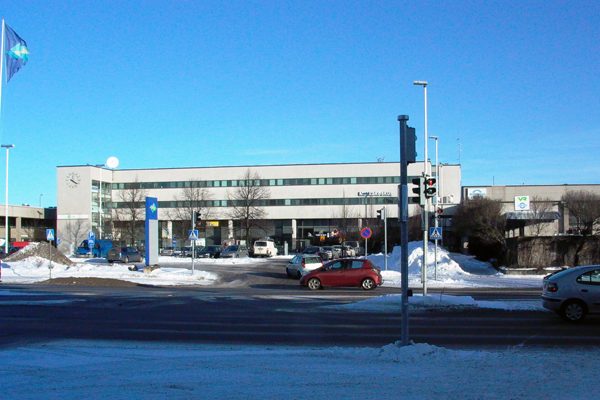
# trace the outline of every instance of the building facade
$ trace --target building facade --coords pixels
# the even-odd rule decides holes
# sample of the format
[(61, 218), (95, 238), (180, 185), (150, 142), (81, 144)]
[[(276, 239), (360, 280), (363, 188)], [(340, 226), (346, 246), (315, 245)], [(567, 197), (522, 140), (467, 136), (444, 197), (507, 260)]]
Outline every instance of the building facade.
[(0, 205), (0, 247), (4, 246), (5, 239), (8, 237), (10, 242), (21, 242), (46, 241), (46, 229), (56, 229), (56, 208), (51, 208), (33, 207), (26, 205), (18, 206), (8, 205), (8, 220), (9, 230), (7, 236), (6, 227), (6, 209), (5, 205)]
[(567, 192), (587, 192), (600, 195), (600, 185), (587, 185), (583, 184), (575, 185), (518, 185), (496, 186), (475, 186), (463, 187), (463, 198), (472, 198), (476, 196), (482, 196), (501, 201), (503, 206), (503, 211), (506, 216), (507, 222), (506, 237), (534, 236), (578, 235), (580, 228), (577, 219), (572, 216), (564, 206), (562, 198)]
[[(143, 200), (146, 196), (158, 199), (159, 239), (161, 247), (188, 245), (187, 233), (191, 226), (191, 210), (199, 210), (202, 215), (199, 236), (205, 244), (220, 244), (266, 236), (272, 237), (279, 244), (287, 243), (290, 249), (345, 238), (359, 239), (361, 227), (376, 223), (377, 211), (385, 207), (388, 223), (397, 226), (400, 176), (400, 163), (369, 163), (251, 166), (122, 170), (93, 166), (65, 166), (57, 168), (57, 237), (61, 238), (60, 250), (66, 253), (70, 252), (93, 231), (97, 238), (107, 238), (143, 247)], [(260, 222), (254, 225), (247, 236), (243, 222), (232, 217), (236, 197), (244, 180), (250, 173), (254, 183), (268, 193), (268, 197), (262, 198), (256, 203), (265, 213)], [(461, 171), (459, 165), (443, 165), (438, 180), (441, 207), (451, 208), (461, 201)], [(421, 162), (408, 165), (409, 197), (419, 197), (412, 193), (412, 179), (421, 176), (424, 167)], [(419, 213), (419, 204), (411, 204), (408, 211), (411, 215)]]

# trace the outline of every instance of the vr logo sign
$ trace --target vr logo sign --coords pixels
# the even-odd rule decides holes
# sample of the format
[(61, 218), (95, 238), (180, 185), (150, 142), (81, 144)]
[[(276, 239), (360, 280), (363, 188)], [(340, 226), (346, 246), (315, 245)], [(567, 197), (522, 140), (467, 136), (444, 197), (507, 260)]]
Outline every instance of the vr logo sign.
[(515, 210), (518, 211), (529, 211), (530, 209), (530, 197), (528, 196), (515, 196), (514, 200)]

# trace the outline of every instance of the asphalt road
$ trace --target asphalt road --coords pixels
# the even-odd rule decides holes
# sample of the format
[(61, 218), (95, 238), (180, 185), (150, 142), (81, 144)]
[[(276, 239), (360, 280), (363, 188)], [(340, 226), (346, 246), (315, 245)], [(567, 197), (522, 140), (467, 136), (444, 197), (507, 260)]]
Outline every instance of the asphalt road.
[[(252, 265), (244, 264), (221, 272), (222, 278), (216, 285), (190, 288), (69, 286), (51, 285), (0, 285), (0, 347), (10, 347), (29, 342), (61, 339), (144, 340), (259, 345), (362, 346), (379, 347), (401, 339), (401, 316), (399, 312), (374, 313), (343, 310), (330, 307), (386, 294), (398, 294), (400, 289), (381, 287), (369, 292), (355, 288), (312, 291), (300, 287), (297, 281), (286, 277), (282, 261), (273, 260)], [(549, 346), (600, 346), (600, 319), (589, 316), (583, 323), (576, 325), (565, 323), (551, 312), (456, 308), (440, 310), (409, 310), (409, 336), (412, 341), (448, 347)], [(540, 290), (506, 290), (462, 289), (443, 292), (447, 294), (470, 295), (479, 299), (538, 299)], [(225, 268), (215, 264), (211, 268)], [(202, 265), (204, 271), (210, 268), (206, 265)]]

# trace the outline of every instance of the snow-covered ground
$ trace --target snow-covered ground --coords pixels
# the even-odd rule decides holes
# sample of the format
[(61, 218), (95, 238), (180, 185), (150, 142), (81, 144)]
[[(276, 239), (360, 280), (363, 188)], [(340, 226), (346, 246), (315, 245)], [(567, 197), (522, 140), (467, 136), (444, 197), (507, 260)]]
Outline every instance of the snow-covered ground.
[[(214, 273), (203, 271), (201, 266), (205, 263), (219, 263), (225, 265), (246, 264), (270, 261), (266, 259), (195, 259), (195, 269), (193, 275), (191, 269), (172, 267), (156, 269), (151, 274), (144, 274), (142, 270), (130, 272), (129, 265), (117, 263), (111, 265), (104, 259), (85, 259), (71, 257), (76, 266), (69, 266), (53, 263), (51, 273), (53, 278), (82, 278), (86, 277), (119, 279), (152, 285), (212, 285), (219, 277)], [(489, 263), (480, 262), (471, 257), (449, 252), (438, 246), (437, 256), (438, 262), (436, 269), (434, 261), (434, 247), (431, 243), (428, 247), (428, 286), (433, 288), (452, 287), (540, 287), (542, 276), (520, 275), (505, 275), (494, 270)], [(14, 262), (2, 262), (1, 278), (4, 283), (18, 283), (23, 284), (40, 282), (50, 278), (49, 260), (38, 257), (31, 257), (22, 261)], [(400, 286), (400, 248), (396, 247), (388, 257), (388, 269), (385, 270), (384, 254), (369, 255), (369, 259), (381, 267), (385, 286)], [(421, 270), (423, 250), (421, 242), (410, 242), (409, 247), (409, 287), (421, 287)], [(178, 264), (190, 264), (191, 258), (159, 257), (159, 263)], [(279, 256), (278, 258), (291, 258), (291, 256)]]
[[(420, 343), (404, 347), (393, 343), (380, 348), (311, 348), (253, 347), (98, 341), (56, 341), (0, 350), (0, 399), (33, 399), (46, 398), (77, 399), (133, 398), (140, 399), (309, 399), (332, 398), (359, 399), (399, 398), (416, 399), (569, 399), (590, 398), (600, 377), (600, 352), (596, 349), (546, 349), (504, 348), (497, 351), (471, 351), (451, 350)], [(211, 285), (218, 276), (202, 270), (202, 262), (249, 263), (257, 260), (197, 260), (194, 274), (187, 268), (161, 268), (149, 274), (128, 270), (127, 266), (107, 264), (104, 260), (74, 260), (77, 266), (53, 265), (52, 277), (103, 277), (157, 285)], [(516, 276), (499, 274), (487, 264), (438, 249), (438, 266), (435, 272), (433, 261), (428, 268), (429, 287), (540, 287), (542, 276)], [(411, 306), (460, 306), (514, 309), (541, 309), (538, 301), (512, 301), (507, 302), (477, 301), (467, 296), (438, 295), (410, 297)], [(49, 279), (48, 260), (32, 258), (23, 261), (2, 263), (2, 282), (7, 283), (32, 283)], [(336, 307), (342, 310), (369, 310), (375, 312), (399, 308), (400, 295), (390, 295)], [(409, 285), (420, 287), (420, 272), (422, 249), (418, 243), (410, 243)], [(383, 271), (385, 285), (400, 286), (399, 248), (388, 257), (388, 271)], [(384, 255), (372, 255), (368, 257), (384, 269)], [(433, 246), (429, 246), (429, 259), (433, 260)], [(169, 263), (190, 261), (168, 258)], [(0, 305), (3, 291), (0, 284)]]

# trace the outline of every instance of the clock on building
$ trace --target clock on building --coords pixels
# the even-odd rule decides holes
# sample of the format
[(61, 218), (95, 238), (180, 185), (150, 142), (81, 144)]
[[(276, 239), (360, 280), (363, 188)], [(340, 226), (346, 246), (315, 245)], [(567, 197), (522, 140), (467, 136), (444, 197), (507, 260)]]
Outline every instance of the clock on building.
[(73, 172), (66, 175), (66, 185), (72, 188), (78, 187), (81, 181), (81, 178), (79, 174)]

